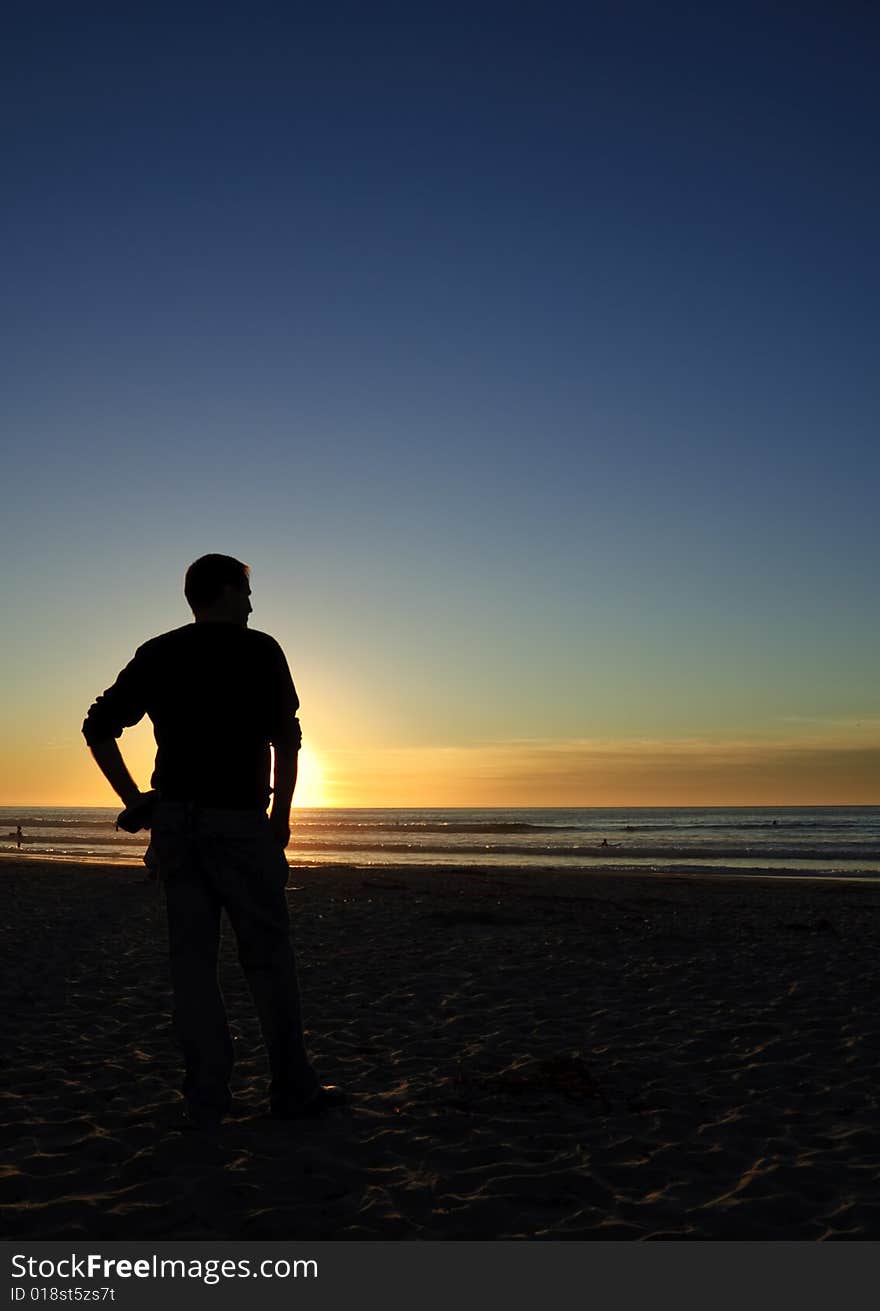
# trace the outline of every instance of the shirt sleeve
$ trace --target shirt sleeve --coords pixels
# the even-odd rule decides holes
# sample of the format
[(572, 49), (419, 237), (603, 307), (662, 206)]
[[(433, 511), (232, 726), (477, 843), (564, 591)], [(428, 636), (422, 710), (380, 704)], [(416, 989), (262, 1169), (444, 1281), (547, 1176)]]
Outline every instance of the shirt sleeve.
[(119, 738), (125, 728), (137, 724), (146, 712), (145, 660), (140, 647), (134, 657), (119, 674), (114, 684), (98, 697), (89, 710), (82, 726), (83, 736), (90, 747), (101, 742)]
[(298, 718), (299, 700), (284, 652), (278, 644), (273, 641), (272, 646), (274, 673), (272, 688), (270, 711), (269, 738), (273, 745), (287, 747), (299, 750), (302, 742), (301, 726)]

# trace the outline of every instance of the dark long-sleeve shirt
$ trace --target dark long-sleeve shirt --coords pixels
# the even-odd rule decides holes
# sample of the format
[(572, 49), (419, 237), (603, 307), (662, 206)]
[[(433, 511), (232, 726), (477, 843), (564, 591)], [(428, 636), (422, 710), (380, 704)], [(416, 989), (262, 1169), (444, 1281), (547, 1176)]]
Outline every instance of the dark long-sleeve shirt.
[(266, 808), (270, 794), (270, 744), (297, 749), (300, 745), (299, 702), (284, 653), (272, 636), (234, 624), (193, 623), (157, 637), (142, 645), (115, 681), (91, 706), (81, 730), (89, 745), (121, 736), (123, 729), (139, 722), (146, 713), (152, 722), (158, 750), (151, 783), (165, 799), (233, 809)]

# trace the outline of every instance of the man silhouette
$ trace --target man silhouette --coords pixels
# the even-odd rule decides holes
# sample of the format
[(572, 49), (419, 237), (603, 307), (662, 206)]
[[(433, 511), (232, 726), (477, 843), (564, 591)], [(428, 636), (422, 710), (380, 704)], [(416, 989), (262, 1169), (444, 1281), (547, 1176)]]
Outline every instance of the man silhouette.
[[(151, 842), (165, 889), (176, 1030), (184, 1053), (186, 1123), (197, 1128), (217, 1127), (230, 1109), (233, 1048), (217, 974), (221, 911), (225, 908), (237, 938), (238, 952), (259, 1016), (271, 1070), (271, 1113), (289, 1120), (315, 1114), (344, 1101), (339, 1088), (321, 1085), (305, 1049), (285, 887), (289, 873), (285, 855), (300, 743), (299, 702), (284, 653), (273, 637), (247, 628), (251, 608), (248, 566), (233, 558), (214, 554), (201, 557), (186, 571), (184, 591), (196, 621), (141, 645), (113, 685), (90, 706), (82, 731), (100, 769), (126, 806), (119, 823), (132, 831), (152, 826)], [(141, 793), (131, 778), (116, 743), (124, 728), (139, 722), (146, 713), (152, 721), (157, 745), (151, 793)], [(270, 788), (270, 745), (274, 750), (274, 788)]]

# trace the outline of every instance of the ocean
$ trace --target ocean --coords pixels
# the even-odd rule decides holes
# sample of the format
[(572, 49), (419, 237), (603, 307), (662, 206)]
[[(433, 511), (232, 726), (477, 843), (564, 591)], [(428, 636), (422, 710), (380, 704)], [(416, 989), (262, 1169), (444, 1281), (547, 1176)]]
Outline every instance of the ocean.
[[(880, 878), (880, 806), (860, 807), (759, 808), (399, 809), (294, 809), (289, 857), (290, 866), (379, 868), (438, 865), (483, 870), (502, 867), (526, 870), (567, 869), (684, 873), (736, 871), (751, 875)], [(115, 808), (0, 807), (0, 854), (17, 853), (15, 828), (22, 825), (23, 853), (50, 859), (77, 859), (127, 865), (139, 864), (148, 841), (145, 834), (133, 836), (115, 830)]]

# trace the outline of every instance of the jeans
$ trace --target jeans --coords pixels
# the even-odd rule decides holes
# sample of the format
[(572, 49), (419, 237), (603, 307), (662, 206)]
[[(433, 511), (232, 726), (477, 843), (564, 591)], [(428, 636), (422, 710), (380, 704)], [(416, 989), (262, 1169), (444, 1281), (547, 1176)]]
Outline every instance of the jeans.
[(273, 837), (267, 816), (259, 811), (216, 810), (183, 803), (159, 801), (153, 818), (152, 843), (165, 891), (176, 1032), (183, 1050), (185, 1066), (183, 1093), (193, 1116), (204, 1118), (224, 1115), (231, 1107), (230, 1081), (233, 1065), (233, 1047), (217, 973), (221, 912), (225, 908), (237, 940), (239, 959), (255, 1003), (272, 1072), (270, 1096), (273, 1109), (300, 1104), (312, 1095), (320, 1083), (306, 1052), (300, 1012), (300, 998), (285, 890), (289, 872), (284, 852)]

